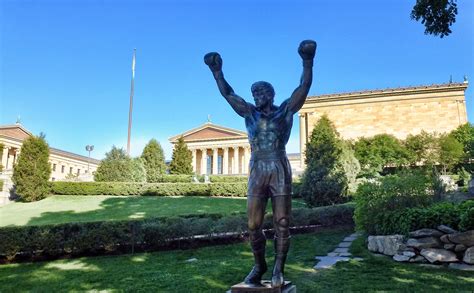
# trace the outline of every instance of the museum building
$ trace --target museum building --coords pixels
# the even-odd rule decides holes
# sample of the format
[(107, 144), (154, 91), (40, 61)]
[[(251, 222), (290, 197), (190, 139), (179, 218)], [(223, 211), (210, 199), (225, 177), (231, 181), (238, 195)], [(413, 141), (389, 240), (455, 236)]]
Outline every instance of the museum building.
[[(451, 83), (409, 87), (394, 88), (322, 95), (316, 96), (309, 96), (298, 114), (299, 120), (300, 154), (288, 154), (294, 176), (301, 174), (304, 168), (304, 158), (305, 146), (313, 129), (314, 125), (322, 115), (326, 114), (334, 124), (343, 139), (355, 139), (385, 133), (391, 134), (400, 139), (405, 139), (407, 135), (420, 133), (421, 131), (441, 133), (449, 132), (461, 125), (468, 122), (465, 101), (465, 94), (468, 84), (467, 80), (462, 83)], [(248, 174), (248, 164), (250, 157), (250, 148), (246, 132), (221, 126), (208, 122), (198, 127), (172, 137), (168, 140), (173, 144), (182, 136), (193, 156), (193, 170), (198, 174), (221, 174), (225, 175)]]

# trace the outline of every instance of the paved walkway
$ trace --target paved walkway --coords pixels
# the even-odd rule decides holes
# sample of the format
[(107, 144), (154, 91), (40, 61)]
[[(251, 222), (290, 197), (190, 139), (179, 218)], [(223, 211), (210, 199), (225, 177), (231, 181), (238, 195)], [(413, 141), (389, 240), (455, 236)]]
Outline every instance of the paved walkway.
[(333, 251), (327, 254), (327, 256), (316, 256), (315, 259), (320, 261), (312, 268), (317, 269), (326, 269), (331, 267), (335, 264), (340, 261), (348, 261), (351, 259), (359, 261), (364, 260), (361, 258), (352, 258), (352, 254), (349, 252), (349, 248), (354, 240), (358, 238), (361, 235), (358, 233), (353, 233), (345, 238)]

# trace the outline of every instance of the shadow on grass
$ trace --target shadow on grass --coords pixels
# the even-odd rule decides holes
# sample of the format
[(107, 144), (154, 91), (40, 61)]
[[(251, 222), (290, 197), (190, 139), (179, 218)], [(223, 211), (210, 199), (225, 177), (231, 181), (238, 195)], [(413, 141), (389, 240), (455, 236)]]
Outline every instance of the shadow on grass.
[[(234, 213), (245, 212), (246, 206), (245, 199), (237, 198), (217, 198), (195, 197), (179, 197), (175, 198), (167, 197), (106, 197), (100, 204), (98, 209), (80, 212), (72, 210), (51, 212), (44, 212), (38, 217), (34, 217), (29, 220), (27, 225), (38, 225), (53, 224), (71, 222), (89, 222), (109, 220), (121, 220), (168, 216), (176, 216), (194, 214), (215, 214), (219, 213), (230, 214)], [(69, 202), (65, 201), (66, 204), (80, 204), (73, 201)]]
[[(0, 291), (75, 291), (98, 290), (145, 292), (224, 292), (232, 285), (241, 281), (252, 267), (252, 259), (249, 244), (234, 244), (181, 251), (173, 251), (104, 257), (85, 258), (37, 263), (26, 263), (0, 266)], [(327, 230), (314, 234), (298, 235), (293, 237), (286, 270), (286, 277), (295, 283), (299, 292), (372, 291), (405, 291), (409, 292), (428, 291), (471, 291), (474, 284), (474, 277), (472, 273), (447, 270), (435, 270), (394, 263), (387, 259), (369, 258), (361, 262), (338, 263), (334, 268), (321, 271), (312, 270), (315, 255), (323, 255), (330, 251), (346, 236), (352, 232), (350, 229)], [(272, 261), (272, 244), (269, 240), (267, 244), (267, 260)], [(263, 277), (270, 278), (270, 272)]]

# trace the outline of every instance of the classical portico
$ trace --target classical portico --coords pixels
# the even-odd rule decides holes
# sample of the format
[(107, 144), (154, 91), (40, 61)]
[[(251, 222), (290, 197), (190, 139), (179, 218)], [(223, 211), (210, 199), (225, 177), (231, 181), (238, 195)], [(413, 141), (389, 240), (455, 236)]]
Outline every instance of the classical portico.
[(208, 122), (196, 128), (170, 138), (170, 142), (174, 144), (180, 136), (182, 137), (191, 151), (193, 160), (193, 171), (197, 174), (203, 175), (208, 174), (216, 175), (220, 174), (225, 175), (241, 175), (248, 174), (248, 167), (250, 159), (250, 146), (247, 139), (247, 134), (242, 131), (216, 125), (210, 122)]

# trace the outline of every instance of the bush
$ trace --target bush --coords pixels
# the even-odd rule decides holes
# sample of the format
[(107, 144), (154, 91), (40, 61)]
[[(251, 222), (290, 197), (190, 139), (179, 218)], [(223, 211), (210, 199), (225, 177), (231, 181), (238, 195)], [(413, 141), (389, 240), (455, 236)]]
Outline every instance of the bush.
[(347, 179), (341, 158), (343, 151), (343, 143), (338, 134), (334, 126), (326, 116), (322, 116), (315, 126), (311, 134), (310, 140), (307, 144), (306, 149), (306, 169), (304, 173), (302, 181), (301, 194), (306, 203), (312, 206), (324, 206), (344, 202), (343, 196), (347, 188)]
[(377, 181), (367, 182), (360, 185), (355, 196), (356, 203), (355, 214), (355, 222), (358, 230), (364, 230), (370, 234), (377, 233), (377, 225), (378, 217), (385, 213), (403, 210), (407, 208), (416, 207), (424, 207), (428, 205), (432, 202), (433, 198), (430, 185), (430, 179), (421, 173), (416, 172), (410, 173), (405, 172), (398, 175), (388, 175)]
[(248, 181), (248, 177), (246, 176), (236, 176), (210, 175), (209, 178), (210, 181), (214, 183), (221, 182), (233, 183), (238, 182), (246, 182)]
[(169, 168), (171, 174), (192, 174), (193, 170), (192, 169), (192, 154), (184, 141), (183, 137), (179, 137), (174, 147), (172, 157)]
[(142, 161), (133, 161), (126, 153), (123, 149), (113, 146), (111, 150), (106, 154), (104, 159), (100, 163), (97, 169), (94, 174), (94, 180), (100, 182), (143, 182), (144, 173), (144, 167)]
[(162, 147), (156, 139), (151, 139), (147, 144), (143, 150), (141, 157), (143, 159), (146, 172), (147, 182), (161, 182), (157, 180), (161, 176), (166, 173), (166, 167), (164, 153)]
[(43, 134), (39, 136), (31, 136), (24, 140), (21, 149), (17, 164), (14, 167), (12, 180), (16, 187), (16, 192), (24, 201), (35, 201), (45, 198), (49, 191), (49, 185), (48, 181), (51, 173), (51, 167), (49, 161), (49, 147)]
[[(122, 221), (108, 221), (85, 223), (79, 222), (53, 225), (8, 227), (0, 228), (0, 259), (11, 261), (18, 257), (25, 259), (34, 259), (40, 257), (57, 257), (63, 255), (69, 255), (76, 256), (86, 254), (100, 254), (110, 252), (129, 252), (135, 248), (146, 251), (169, 247), (172, 240), (184, 241), (186, 237), (192, 237), (196, 235), (210, 235), (214, 233), (234, 232), (241, 233), (247, 230), (247, 217), (244, 213), (228, 216), (216, 214), (207, 215)], [(312, 209), (297, 209), (293, 211), (293, 222), (292, 226), (352, 224), (352, 215), (353, 207), (349, 205), (336, 206)], [(266, 215), (264, 227), (272, 228), (272, 215)], [(186, 239), (193, 244), (196, 238)]]
[(474, 230), (474, 201), (470, 200), (460, 204), (450, 203), (438, 203), (425, 208), (412, 208), (404, 210), (388, 211), (378, 214), (374, 220), (376, 222), (373, 234), (381, 235), (400, 234), (408, 234), (408, 232), (424, 228), (435, 228), (441, 225), (446, 225), (462, 231), (470, 230)]

